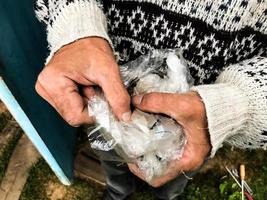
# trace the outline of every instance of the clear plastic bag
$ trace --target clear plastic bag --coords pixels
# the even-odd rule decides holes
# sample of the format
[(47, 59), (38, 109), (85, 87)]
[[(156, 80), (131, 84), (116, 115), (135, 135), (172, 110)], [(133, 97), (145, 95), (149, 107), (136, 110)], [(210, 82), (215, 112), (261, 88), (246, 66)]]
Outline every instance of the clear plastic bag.
[[(137, 164), (140, 169), (144, 172), (147, 182), (151, 181), (153, 177), (162, 175), (170, 160), (181, 158), (186, 140), (182, 128), (172, 118), (156, 114), (149, 114), (136, 109), (133, 112), (131, 122), (127, 123), (123, 122), (117, 120), (107, 102), (103, 94), (100, 92), (89, 101), (89, 115), (95, 117), (98, 126), (91, 130), (88, 135), (90, 140), (91, 148), (98, 152), (101, 158), (105, 160), (115, 160), (125, 162), (132, 162)], [(171, 93), (184, 92), (188, 91), (193, 79), (189, 74), (187, 67), (179, 51), (175, 50), (166, 50), (164, 51), (155, 51), (141, 57), (120, 67), (121, 75), (125, 85), (131, 95), (142, 94), (153, 92), (166, 92)]]

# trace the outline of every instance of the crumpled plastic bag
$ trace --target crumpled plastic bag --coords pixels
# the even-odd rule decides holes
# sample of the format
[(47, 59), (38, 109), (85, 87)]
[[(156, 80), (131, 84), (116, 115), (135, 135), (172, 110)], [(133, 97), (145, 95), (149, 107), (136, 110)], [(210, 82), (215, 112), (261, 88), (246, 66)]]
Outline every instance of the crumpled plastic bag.
[[(140, 169), (144, 172), (147, 182), (151, 181), (154, 177), (163, 175), (169, 161), (181, 158), (186, 142), (182, 127), (176, 121), (169, 117), (158, 114), (151, 114), (143, 112), (137, 109), (133, 110), (131, 122), (127, 123), (123, 122), (117, 120), (103, 94), (99, 91), (96, 96), (89, 100), (88, 106), (89, 108), (89, 115), (95, 117), (97, 123), (97, 127), (90, 131), (88, 135), (90, 140), (91, 148), (97, 151), (101, 158), (105, 160), (115, 160), (125, 162), (132, 162), (137, 164)], [(163, 92), (170, 93), (185, 92), (189, 90), (192, 80), (181, 54), (178, 50), (165, 50), (163, 51), (156, 51), (152, 52), (147, 55), (141, 56), (135, 60), (120, 67), (121, 75), (125, 85), (131, 95), (143, 94), (153, 92)]]

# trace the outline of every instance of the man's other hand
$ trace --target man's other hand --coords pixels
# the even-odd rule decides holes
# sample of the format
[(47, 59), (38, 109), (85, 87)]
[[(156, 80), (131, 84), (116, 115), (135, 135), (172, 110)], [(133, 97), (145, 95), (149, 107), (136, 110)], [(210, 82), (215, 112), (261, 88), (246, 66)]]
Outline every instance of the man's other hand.
[(130, 117), (130, 98), (128, 93), (124, 86), (120, 77), (119, 68), (116, 62), (111, 48), (106, 40), (95, 37), (91, 37), (89, 38), (81, 39), (63, 47), (55, 54), (39, 75), (35, 86), (37, 93), (50, 103), (65, 120), (71, 125), (76, 127), (82, 124), (86, 124), (93, 123), (93, 119), (89, 117), (88, 113), (87, 104), (88, 99), (94, 94), (94, 86), (99, 86), (103, 91), (113, 111), (120, 120), (128, 121)]
[[(209, 134), (207, 128), (207, 122), (205, 108), (204, 104), (198, 94), (194, 92), (190, 92), (182, 94), (158, 93), (152, 93), (146, 94), (142, 96), (135, 96), (133, 99), (133, 104), (139, 109), (146, 112), (153, 113), (160, 113), (165, 114), (171, 117), (177, 121), (183, 128), (187, 140), (182, 157), (181, 159), (177, 160), (170, 161), (164, 175), (159, 177), (155, 177), (150, 183), (153, 187), (157, 187), (161, 186), (171, 180), (175, 178), (183, 172), (193, 171), (199, 168), (203, 163), (205, 159), (208, 155), (210, 151), (211, 147), (209, 139)], [(145, 180), (145, 176), (141, 170), (134, 164), (128, 164), (129, 168), (135, 175), (144, 180)]]

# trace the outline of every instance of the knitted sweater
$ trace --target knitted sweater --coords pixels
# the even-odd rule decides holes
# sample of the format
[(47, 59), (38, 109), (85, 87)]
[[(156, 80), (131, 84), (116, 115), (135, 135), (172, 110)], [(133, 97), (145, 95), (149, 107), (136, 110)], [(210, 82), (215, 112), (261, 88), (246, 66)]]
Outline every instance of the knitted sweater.
[(225, 141), (234, 146), (242, 148), (267, 148), (267, 20), (267, 0), (108, 0), (104, 1), (86, 0), (36, 0), (35, 5), (37, 18), (47, 25), (47, 35), (50, 52), (48, 59), (61, 47), (80, 38), (96, 36), (106, 39), (120, 58), (120, 63), (134, 59), (150, 50), (169, 48), (179, 48), (183, 50), (183, 54), (189, 66), (190, 72), (195, 81), (192, 90), (197, 91), (202, 98), (205, 104), (212, 147), (211, 157)]

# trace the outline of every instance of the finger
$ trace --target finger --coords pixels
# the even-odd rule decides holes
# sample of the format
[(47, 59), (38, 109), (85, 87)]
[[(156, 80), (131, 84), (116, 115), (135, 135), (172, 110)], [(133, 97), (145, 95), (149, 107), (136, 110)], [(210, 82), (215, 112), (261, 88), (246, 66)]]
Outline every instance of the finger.
[(154, 177), (150, 184), (154, 187), (159, 187), (174, 179), (175, 178), (180, 175), (182, 170), (180, 169), (179, 164), (178, 162), (177, 164), (177, 160), (176, 160), (169, 162), (169, 163), (166, 170), (165, 168), (164, 174), (162, 176)]
[(85, 86), (83, 87), (82, 88), (82, 92), (83, 96), (87, 98), (87, 100), (91, 99), (92, 97), (96, 95), (94, 88), (91, 86)]
[(173, 118), (176, 118), (175, 106), (176, 107), (178, 102), (176, 100), (176, 94), (166, 93), (161, 93), (153, 92), (155, 93), (150, 93), (143, 95), (138, 95), (133, 97), (132, 100), (133, 105), (134, 105), (139, 109), (146, 112), (155, 113), (160, 113), (165, 114)]
[(120, 78), (119, 72), (116, 73), (112, 74), (111, 74), (107, 77), (104, 78), (100, 83), (100, 85), (112, 109), (115, 114), (118, 118), (119, 119), (125, 121), (129, 121), (131, 116), (130, 105), (130, 97)]
[(141, 179), (141, 180), (146, 181), (145, 175), (139, 168), (136, 164), (134, 164), (128, 163), (129, 170), (135, 175)]
[(55, 108), (56, 106), (55, 107), (55, 102), (53, 100), (42, 86), (39, 82), (38, 80), (35, 85), (35, 89), (38, 94), (44, 99), (48, 102), (51, 103), (49, 104)]
[(170, 177), (166, 175), (164, 176), (158, 177), (153, 179), (151, 183), (149, 184), (152, 186), (157, 188), (158, 187), (162, 186), (171, 180), (175, 178), (176, 177)]
[(79, 126), (83, 124), (88, 124), (93, 123), (93, 118), (89, 117), (88, 110), (87, 106), (83, 98), (79, 93), (77, 86), (74, 82), (66, 78), (60, 77), (61, 78), (51, 76), (41, 77), (42, 78), (38, 78), (38, 88), (42, 88), (40, 95), (54, 107), (57, 111), (70, 125), (75, 127)]
[(87, 101), (84, 101), (84, 100), (78, 92), (78, 89), (73, 88), (72, 91), (66, 92), (62, 97), (57, 99), (57, 107), (61, 108), (60, 109), (60, 112), (65, 120), (71, 125), (75, 127), (79, 126), (83, 124), (89, 124), (93, 123), (93, 118), (89, 117), (88, 110)]

